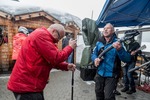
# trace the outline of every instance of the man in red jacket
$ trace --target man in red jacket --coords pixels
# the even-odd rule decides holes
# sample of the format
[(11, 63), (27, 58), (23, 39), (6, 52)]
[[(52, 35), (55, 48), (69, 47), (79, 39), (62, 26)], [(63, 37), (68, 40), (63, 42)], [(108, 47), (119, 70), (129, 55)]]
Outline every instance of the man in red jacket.
[(62, 39), (65, 34), (65, 30), (63, 26), (59, 24), (52, 24), (48, 29), (44, 28), (39, 28), (34, 31), (26, 38), (18, 56), (18, 58), (14, 67), (7, 85), (7, 88), (13, 92), (15, 96), (16, 100), (44, 100), (43, 91), (47, 83), (48, 78), (50, 73), (51, 68), (55, 68), (68, 71), (68, 70), (75, 71), (75, 67), (77, 67), (73, 64), (64, 62), (68, 57), (76, 46), (76, 40), (71, 40), (69, 41), (69, 45), (67, 46), (62, 50), (61, 51), (57, 49), (56, 42), (57, 44), (60, 39)]

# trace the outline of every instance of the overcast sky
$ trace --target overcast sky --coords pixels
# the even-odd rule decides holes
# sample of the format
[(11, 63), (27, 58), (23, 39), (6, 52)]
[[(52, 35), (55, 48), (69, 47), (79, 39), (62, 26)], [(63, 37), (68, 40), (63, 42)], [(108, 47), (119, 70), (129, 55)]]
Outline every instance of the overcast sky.
[(95, 20), (97, 19), (104, 4), (106, 0), (18, 0), (22, 3), (27, 4), (32, 4), (44, 7), (56, 8), (54, 9), (62, 11), (67, 12), (76, 16), (82, 19), (87, 18), (91, 18), (92, 16), (92, 10), (93, 12), (93, 19)]

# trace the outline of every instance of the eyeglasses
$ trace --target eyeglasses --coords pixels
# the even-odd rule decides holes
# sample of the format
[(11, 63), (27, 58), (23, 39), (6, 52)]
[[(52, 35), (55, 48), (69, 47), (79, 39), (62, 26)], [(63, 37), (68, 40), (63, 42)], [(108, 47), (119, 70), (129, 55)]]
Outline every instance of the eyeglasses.
[(56, 32), (58, 36), (58, 39), (62, 39), (61, 38), (59, 31), (55, 29)]

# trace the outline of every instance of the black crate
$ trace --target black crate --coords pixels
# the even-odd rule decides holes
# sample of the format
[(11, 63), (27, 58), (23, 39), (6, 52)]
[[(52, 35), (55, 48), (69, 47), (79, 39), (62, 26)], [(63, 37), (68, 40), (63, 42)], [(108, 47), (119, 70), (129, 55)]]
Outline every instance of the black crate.
[(80, 68), (80, 76), (83, 80), (84, 81), (93, 81), (96, 74), (96, 70), (98, 69), (95, 68)]

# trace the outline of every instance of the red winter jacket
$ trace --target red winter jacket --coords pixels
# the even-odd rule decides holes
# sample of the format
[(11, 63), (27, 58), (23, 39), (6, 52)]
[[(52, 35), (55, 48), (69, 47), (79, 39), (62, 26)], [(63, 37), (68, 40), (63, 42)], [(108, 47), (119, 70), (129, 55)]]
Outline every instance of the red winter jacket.
[(73, 51), (72, 47), (68, 46), (67, 46), (61, 51), (59, 51), (55, 44), (56, 42), (56, 41), (49, 32), (46, 28), (39, 28), (34, 31), (28, 36), (24, 42), (24, 44), (22, 47), (15, 65), (9, 79), (7, 86), (8, 89), (14, 92), (22, 93), (31, 92), (42, 92), (46, 85), (49, 75), (51, 69), (54, 68), (60, 69), (63, 70), (67, 70), (67, 66), (68, 64), (64, 62), (71, 53)]
[(12, 60), (16, 60), (20, 51), (22, 45), (27, 36), (26, 34), (22, 33), (17, 33), (13, 38), (13, 47)]

